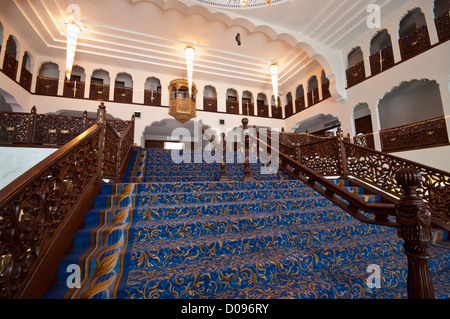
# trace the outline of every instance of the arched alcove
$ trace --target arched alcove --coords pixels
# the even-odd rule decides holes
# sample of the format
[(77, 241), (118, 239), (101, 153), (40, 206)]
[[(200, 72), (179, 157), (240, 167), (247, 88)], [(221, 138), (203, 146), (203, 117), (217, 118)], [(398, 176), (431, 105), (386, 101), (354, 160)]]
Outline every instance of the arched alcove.
[(317, 135), (321, 136), (330, 135), (335, 135), (337, 129), (341, 124), (338, 118), (330, 114), (326, 114), (321, 113), (314, 116), (310, 118), (297, 123), (291, 131), (297, 133), (304, 133), (308, 132), (308, 133)]
[(431, 46), (425, 15), (420, 8), (414, 8), (406, 13), (402, 18), (399, 24), (399, 42), (402, 60), (408, 59), (427, 49)]
[(317, 76), (313, 75), (315, 76), (310, 77), (308, 81), (308, 91), (307, 95), (308, 101), (308, 107), (309, 107), (319, 102), (319, 85), (318, 81)]
[(260, 117), (269, 117), (268, 108), (267, 96), (263, 93), (258, 93), (257, 98), (257, 115)]
[(278, 97), (278, 102), (277, 104), (275, 98), (272, 94), (271, 99), (271, 104), (272, 118), (275, 118), (282, 119), (283, 117), (280, 97)]
[(38, 75), (36, 85), (36, 94), (55, 96), (57, 95), (59, 82), (60, 70), (58, 64), (51, 62), (45, 62), (41, 64)]
[(115, 80), (114, 91), (114, 101), (124, 103), (132, 103), (133, 95), (133, 83), (132, 76), (125, 72), (121, 72), (123, 73), (118, 73)]
[(450, 28), (448, 27), (450, 24), (450, 19), (449, 15), (450, 7), (450, 0), (435, 0), (434, 3), (433, 14), (434, 12), (435, 22), (440, 42), (447, 39), (450, 37)]
[(92, 72), (91, 79), (89, 98), (94, 100), (103, 101), (108, 101), (110, 92), (110, 79), (109, 72), (105, 70), (101, 69), (97, 69)]
[(16, 36), (10, 35), (6, 43), (5, 54), (3, 63), (3, 67), (2, 71), (9, 77), (15, 81), (17, 76), (18, 66), (19, 43), (15, 37)]
[(286, 95), (285, 113), (285, 118), (292, 116), (294, 114), (294, 110), (292, 94), (291, 92), (288, 92)]
[(432, 80), (422, 79), (403, 82), (384, 95), (378, 102), (378, 115), (380, 123), (380, 137), (382, 145), (382, 149), (386, 151), (409, 148), (414, 148), (434, 144), (444, 143), (448, 142), (447, 130), (445, 122), (444, 111), (438, 82)]
[(204, 87), (203, 94), (203, 108), (205, 111), (216, 112), (217, 112), (217, 93), (215, 87), (211, 85), (207, 85)]
[(162, 89), (161, 82), (158, 78), (154, 77), (148, 77), (146, 80), (145, 84), (144, 95), (144, 104), (146, 105), (157, 106), (161, 106), (161, 101)]
[(370, 43), (370, 63), (371, 71), (372, 75), (381, 72), (395, 64), (392, 46), (391, 36), (386, 28), (377, 32), (371, 40)]
[(27, 51), (25, 51), (22, 60), (21, 72), (20, 77), (20, 82), (19, 80), (20, 85), (28, 91), (30, 91), (31, 87), (32, 79), (32, 72), (31, 74), (32, 68), (32, 58), (31, 54)]
[(64, 87), (63, 96), (67, 97), (78, 98), (84, 98), (85, 90), (86, 74), (84, 68), (78, 65), (73, 65), (69, 81), (66, 78), (64, 82)]
[(242, 114), (245, 115), (254, 116), (254, 110), (253, 95), (249, 90), (248, 92), (247, 90), (242, 93)]
[(237, 92), (238, 91), (232, 88), (228, 88), (226, 92), (226, 112), (230, 114), (239, 114), (239, 97)]
[(371, 116), (371, 112), (368, 103), (360, 103), (354, 107), (353, 111), (354, 129), (354, 136), (355, 134), (354, 142), (359, 145), (375, 149), (374, 141), (372, 120)]
[(295, 110), (296, 114), (297, 113), (305, 109), (306, 107), (304, 88), (302, 84), (296, 88), (295, 108)]

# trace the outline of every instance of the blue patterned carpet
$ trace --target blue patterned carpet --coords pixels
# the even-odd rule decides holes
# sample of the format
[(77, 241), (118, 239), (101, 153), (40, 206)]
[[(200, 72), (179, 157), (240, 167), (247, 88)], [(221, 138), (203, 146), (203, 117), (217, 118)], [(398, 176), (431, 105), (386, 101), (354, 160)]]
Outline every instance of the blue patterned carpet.
[[(122, 184), (103, 184), (101, 194), (96, 197), (94, 207), (87, 213), (85, 227), (79, 230), (75, 238), (75, 249), (60, 263), (59, 282), (45, 297), (51, 299), (74, 298), (117, 299), (142, 298), (185, 298), (263, 299), (267, 298), (336, 299), (395, 299), (406, 298), (406, 283), (407, 269), (402, 240), (397, 236), (396, 229), (359, 223), (345, 212), (299, 181), (292, 180), (282, 172), (272, 175), (260, 175), (261, 164), (251, 164), (253, 181), (241, 182), (243, 164), (227, 164), (228, 181), (218, 182), (220, 168), (219, 164), (173, 164), (169, 151), (150, 149), (138, 149), (134, 152)], [(450, 297), (450, 247), (444, 239), (447, 235), (435, 230), (430, 264), (437, 298), (446, 299)], [(370, 265), (379, 265), (381, 279), (379, 287), (370, 288), (366, 281), (371, 274), (367, 270)], [(368, 201), (377, 202), (379, 197), (365, 194), (361, 188), (348, 186), (345, 181), (335, 180), (338, 184)], [(79, 265), (81, 279), (77, 287), (70, 287), (73, 283), (69, 265)]]

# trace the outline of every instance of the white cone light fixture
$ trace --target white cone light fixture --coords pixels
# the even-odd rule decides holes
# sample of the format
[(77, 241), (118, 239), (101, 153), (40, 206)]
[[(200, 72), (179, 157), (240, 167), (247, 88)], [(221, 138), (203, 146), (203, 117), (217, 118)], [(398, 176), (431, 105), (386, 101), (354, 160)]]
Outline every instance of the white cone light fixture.
[(273, 64), (271, 65), (270, 66), (270, 71), (272, 80), (273, 92), (275, 100), (276, 105), (278, 108), (278, 64)]
[(185, 49), (185, 53), (187, 68), (188, 81), (189, 89), (189, 93), (191, 96), (192, 90), (193, 68), (193, 64), (194, 60), (195, 50), (193, 47), (189, 46), (188, 45)]
[(66, 11), (72, 13), (66, 21), (66, 33), (67, 41), (66, 64), (66, 79), (70, 80), (74, 58), (76, 50), (77, 42), (79, 34), (83, 31), (83, 27), (79, 24), (80, 16), (80, 10), (79, 6), (75, 5), (69, 5)]

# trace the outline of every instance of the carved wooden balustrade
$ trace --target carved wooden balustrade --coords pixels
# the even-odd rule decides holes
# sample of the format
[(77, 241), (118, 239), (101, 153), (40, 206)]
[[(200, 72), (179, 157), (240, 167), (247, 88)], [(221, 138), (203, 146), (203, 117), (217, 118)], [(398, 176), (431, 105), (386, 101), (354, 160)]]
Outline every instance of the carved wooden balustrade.
[[(434, 291), (429, 268), (429, 244), (431, 240), (431, 224), (442, 226), (448, 230), (448, 224), (450, 220), (450, 173), (442, 171), (353, 144), (344, 140), (340, 131), (339, 137), (326, 138), (307, 144), (293, 146), (284, 144), (287, 139), (280, 133), (280, 149), (275, 149), (257, 137), (259, 145), (265, 145), (273, 155), (278, 155), (280, 168), (296, 178), (301, 180), (334, 203), (362, 222), (398, 228), (398, 234), (404, 241), (405, 254), (408, 260), (408, 299), (434, 299)], [(396, 196), (390, 203), (370, 204), (326, 179), (325, 176), (339, 176), (345, 178), (351, 176), (366, 183), (361, 186), (373, 185)], [(302, 137), (299, 144), (304, 143), (306, 137)], [(445, 222), (436, 221), (436, 216)], [(273, 132), (268, 138), (274, 137)]]
[(110, 85), (104, 84), (92, 83), (91, 82), (90, 87), (89, 99), (103, 101), (109, 101)]
[(217, 98), (212, 98), (204, 97), (203, 100), (203, 107), (205, 111), (216, 112), (217, 112)]
[(150, 90), (144, 90), (144, 103), (145, 105), (154, 106), (161, 106), (161, 93), (160, 91)]
[(282, 109), (282, 107), (281, 106), (271, 105), (272, 117), (272, 118), (276, 118), (281, 119), (283, 118)]
[(79, 81), (73, 81), (65, 80), (64, 84), (63, 95), (64, 97), (77, 98), (81, 99), (84, 98), (85, 92), (85, 82)]
[(399, 39), (399, 43), (402, 61), (408, 59), (418, 54), (427, 49), (431, 46), (427, 25), (426, 24), (421, 27), (405, 36)]
[(59, 79), (39, 76), (37, 77), (36, 88), (36, 94), (52, 96), (57, 96), (58, 90)]
[(118, 86), (114, 87), (114, 100), (115, 102), (126, 103), (132, 103), (133, 95), (133, 88), (125, 87), (116, 87)]
[(328, 80), (325, 84), (324, 82), (321, 86), (322, 88), (322, 99), (325, 100), (333, 96), (331, 94), (329, 87), (330, 89), (330, 83)]
[[(58, 146), (63, 145), (86, 130), (93, 125), (95, 125), (97, 120), (87, 117), (87, 111), (85, 111), (83, 117), (79, 117), (44, 114), (37, 114), (35, 106), (29, 113), (0, 112), (0, 144), (4, 145), (13, 144), (26, 144), (30, 145), (35, 144), (56, 145)], [(107, 121), (118, 134), (122, 134), (130, 122), (114, 119)]]
[(261, 104), (257, 104), (257, 113), (259, 117), (269, 117), (268, 106), (269, 105)]
[(307, 93), (308, 105), (309, 106), (315, 105), (315, 104), (319, 103), (320, 99), (319, 98), (319, 89), (317, 88), (312, 90)]
[(226, 100), (226, 112), (230, 114), (239, 114), (239, 101)]
[(242, 104), (242, 113), (243, 115), (254, 116), (254, 103), (244, 102)]
[(446, 122), (444, 117), (437, 118), (395, 128), (387, 130), (380, 131), (380, 137), (382, 149), (384, 151), (390, 151), (414, 148), (433, 145), (443, 144), (449, 142), (448, 138)]
[(290, 102), (285, 106), (285, 118), (292, 116), (294, 113), (293, 104), (294, 103)]
[(439, 39), (441, 41), (445, 40), (449, 38), (450, 38), (450, 22), (449, 13), (447, 12), (439, 17), (435, 18), (435, 22), (438, 33)]
[(8, 53), (8, 51), (5, 51), (5, 53), (3, 65), (3, 69), (2, 69), (5, 74), (13, 80), (15, 81), (16, 79), (18, 67), (18, 62), (15, 57)]
[(347, 88), (349, 88), (361, 82), (366, 79), (365, 69), (364, 65), (364, 61), (360, 61), (359, 63), (353, 66), (346, 70)]
[(371, 74), (373, 75), (381, 72), (387, 69), (395, 64), (394, 56), (393, 52), (392, 45), (390, 45), (386, 47), (375, 53), (370, 56), (369, 61), (370, 59)]
[(304, 97), (300, 97), (295, 100), (295, 112), (298, 113), (302, 111), (306, 108), (305, 103), (305, 99)]
[(353, 137), (353, 140), (354, 144), (365, 147), (373, 149), (375, 149), (374, 133), (368, 133), (366, 134), (359, 134)]
[(21, 68), (21, 73), (19, 82), (22, 87), (26, 90), (29, 91), (31, 90), (32, 78), (32, 74), (24, 67)]
[(75, 138), (1, 190), (0, 197), (0, 298), (40, 298), (44, 295), (61, 259), (68, 248), (73, 237), (100, 187), (102, 178), (113, 178), (118, 181), (124, 173), (132, 148), (134, 137), (134, 121), (132, 120), (120, 138), (106, 121), (106, 111), (103, 103), (98, 110), (97, 123)]

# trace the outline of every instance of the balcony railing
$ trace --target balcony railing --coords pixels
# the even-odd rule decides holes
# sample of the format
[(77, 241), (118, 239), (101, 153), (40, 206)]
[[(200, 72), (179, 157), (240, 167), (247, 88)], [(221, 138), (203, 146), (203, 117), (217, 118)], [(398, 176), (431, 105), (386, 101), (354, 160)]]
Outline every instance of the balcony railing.
[(386, 47), (377, 52), (370, 56), (370, 60), (371, 74), (373, 75), (381, 72), (387, 69), (395, 64), (395, 62), (393, 52), (392, 45), (390, 45)]
[(347, 85), (347, 89), (361, 82), (366, 79), (365, 69), (364, 65), (364, 61), (360, 61), (359, 63), (353, 66), (346, 70)]
[(37, 77), (36, 88), (36, 94), (51, 96), (57, 96), (58, 90), (59, 79), (55, 78), (43, 77), (39, 76)]
[(305, 108), (306, 110), (305, 99), (304, 97), (300, 97), (295, 100), (295, 104), (296, 110), (295, 108), (296, 113), (303, 111)]
[(145, 90), (144, 93), (144, 103), (145, 105), (154, 106), (161, 106), (161, 92), (159, 91), (149, 90)]
[(90, 93), (89, 97), (91, 100), (108, 101), (109, 99), (110, 85), (104, 84), (91, 83), (90, 86)]
[(448, 12), (437, 18), (436, 17), (435, 22), (439, 38), (440, 41), (443, 41), (449, 38), (450, 38), (450, 21), (449, 14)]
[(18, 67), (18, 62), (15, 57), (8, 53), (8, 51), (5, 51), (5, 53), (3, 65), (3, 72), (14, 81), (16, 80)]
[(433, 119), (386, 130), (380, 131), (381, 146), (383, 151), (393, 151), (417, 148), (433, 145), (444, 144), (449, 142), (446, 124), (444, 116), (439, 118)]
[(243, 110), (242, 111), (243, 115), (254, 116), (254, 103), (243, 102), (242, 105)]
[(226, 103), (226, 109), (227, 113), (232, 114), (239, 114), (239, 103), (240, 102), (236, 101), (227, 100)]
[(399, 42), (402, 60), (406, 60), (418, 54), (427, 49), (431, 46), (427, 25), (426, 24), (421, 27), (405, 36), (399, 39)]
[(71, 81), (65, 80), (64, 84), (63, 95), (65, 97), (77, 98), (81, 99), (84, 98), (85, 92), (85, 82), (79, 81)]
[(268, 105), (262, 104), (257, 104), (257, 113), (259, 117), (269, 117), (268, 109)]
[(29, 91), (31, 90), (32, 78), (32, 74), (24, 67), (22, 67), (21, 70), (20, 80), (19, 82), (22, 87), (26, 90)]
[(132, 103), (133, 95), (133, 88), (125, 87), (116, 87), (118, 86), (114, 87), (114, 100), (115, 102), (126, 103)]

